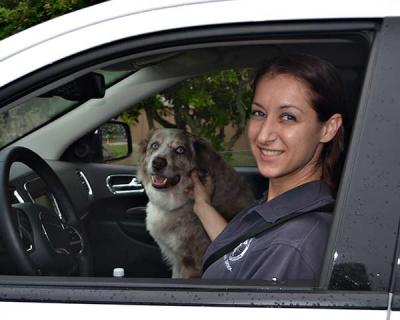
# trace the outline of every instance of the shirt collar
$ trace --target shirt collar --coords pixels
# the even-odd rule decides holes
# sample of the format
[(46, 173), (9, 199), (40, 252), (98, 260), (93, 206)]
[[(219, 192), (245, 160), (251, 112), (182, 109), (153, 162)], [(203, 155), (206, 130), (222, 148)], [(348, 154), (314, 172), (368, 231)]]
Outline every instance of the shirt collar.
[(292, 189), (276, 197), (269, 201), (263, 200), (250, 211), (255, 211), (265, 220), (272, 223), (285, 216), (294, 212), (306, 212), (330, 203), (334, 201), (334, 199), (328, 186), (321, 180), (315, 180), (317, 181), (312, 181)]

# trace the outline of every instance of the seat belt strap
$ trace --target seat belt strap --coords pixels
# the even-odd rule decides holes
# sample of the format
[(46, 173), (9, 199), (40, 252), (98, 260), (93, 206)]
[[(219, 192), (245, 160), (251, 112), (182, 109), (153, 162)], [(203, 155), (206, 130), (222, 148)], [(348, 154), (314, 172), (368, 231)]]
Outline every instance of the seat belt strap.
[(257, 225), (247, 231), (229, 243), (219, 249), (212, 254), (204, 261), (203, 266), (203, 274), (208, 267), (220, 258), (237, 247), (238, 245), (246, 240), (265, 232), (283, 224), (297, 217), (308, 213), (317, 212), (321, 212), (332, 213), (334, 208), (334, 202), (319, 207), (315, 208), (309, 211), (303, 212), (296, 212), (288, 215), (279, 219), (273, 223), (269, 222), (265, 222)]

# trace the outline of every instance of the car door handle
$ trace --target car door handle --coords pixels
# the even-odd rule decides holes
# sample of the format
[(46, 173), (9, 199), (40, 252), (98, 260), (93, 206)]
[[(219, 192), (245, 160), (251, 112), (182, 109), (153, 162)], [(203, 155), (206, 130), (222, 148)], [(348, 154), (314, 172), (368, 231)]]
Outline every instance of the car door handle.
[(116, 195), (129, 194), (135, 194), (144, 192), (144, 188), (142, 184), (138, 180), (136, 176), (132, 175), (126, 175), (122, 174), (120, 175), (113, 175), (107, 176), (106, 181), (107, 188), (111, 191), (110, 192)]

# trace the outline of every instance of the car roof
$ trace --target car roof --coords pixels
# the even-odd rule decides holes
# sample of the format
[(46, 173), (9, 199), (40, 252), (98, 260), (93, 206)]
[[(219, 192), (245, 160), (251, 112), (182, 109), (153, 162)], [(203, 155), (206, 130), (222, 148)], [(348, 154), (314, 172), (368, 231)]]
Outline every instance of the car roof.
[(371, 18), (400, 15), (400, 3), (396, 0), (382, 0), (378, 2), (371, 0), (360, 2), (350, 2), (346, 0), (323, 2), (316, 0), (293, 1), (287, 0), (274, 1), (242, 0), (150, 0), (146, 1), (112, 0), (103, 3), (70, 13), (35, 26), (8, 38), (0, 42), (0, 87), (28, 73), (59, 60), (85, 50), (104, 44), (134, 36), (181, 28), (244, 22), (277, 21), (320, 19)]

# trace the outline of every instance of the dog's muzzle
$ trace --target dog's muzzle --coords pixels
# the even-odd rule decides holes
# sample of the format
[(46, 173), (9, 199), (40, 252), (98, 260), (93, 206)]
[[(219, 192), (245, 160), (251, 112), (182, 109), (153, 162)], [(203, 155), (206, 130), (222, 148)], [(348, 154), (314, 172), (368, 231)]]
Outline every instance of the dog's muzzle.
[(155, 157), (152, 162), (152, 168), (156, 171), (158, 171), (164, 169), (167, 165), (168, 164), (166, 159), (161, 157)]
[(173, 177), (168, 177), (160, 173), (167, 167), (168, 163), (166, 159), (162, 157), (155, 157), (152, 161), (152, 165), (153, 173), (151, 177), (152, 185), (154, 188), (159, 189), (165, 189), (174, 186), (178, 184), (181, 178), (179, 174)]
[(152, 182), (152, 186), (157, 189), (165, 189), (174, 186), (178, 184), (180, 180), (180, 175), (177, 175), (171, 178), (159, 175), (152, 175), (151, 178)]

